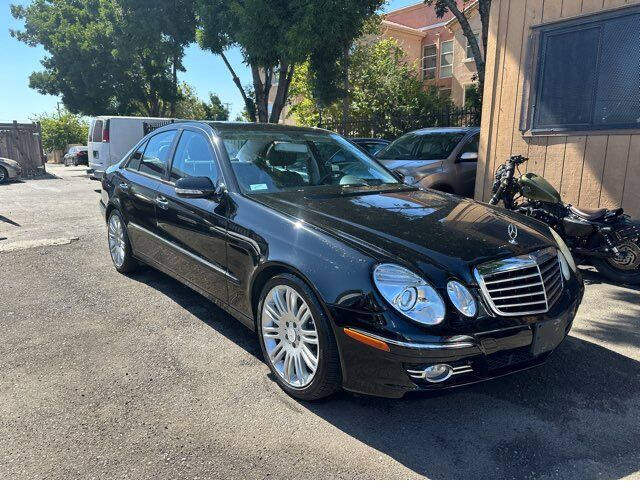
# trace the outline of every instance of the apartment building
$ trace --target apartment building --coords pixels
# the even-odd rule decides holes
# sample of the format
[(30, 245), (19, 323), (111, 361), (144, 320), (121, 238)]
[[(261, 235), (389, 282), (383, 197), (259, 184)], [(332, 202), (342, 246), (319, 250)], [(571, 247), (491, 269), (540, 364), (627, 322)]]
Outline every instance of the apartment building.
[[(396, 39), (405, 52), (407, 62), (415, 66), (418, 73), (427, 85), (436, 85), (442, 94), (449, 96), (457, 106), (464, 106), (467, 90), (475, 84), (474, 76), (477, 72), (471, 50), (456, 18), (449, 12), (442, 18), (438, 18), (433, 7), (420, 3), (392, 11), (386, 14), (382, 22), (382, 36)], [(459, 7), (464, 10), (474, 31), (480, 39), (481, 26), (480, 17), (477, 10), (477, 2), (465, 2), (458, 0)]]

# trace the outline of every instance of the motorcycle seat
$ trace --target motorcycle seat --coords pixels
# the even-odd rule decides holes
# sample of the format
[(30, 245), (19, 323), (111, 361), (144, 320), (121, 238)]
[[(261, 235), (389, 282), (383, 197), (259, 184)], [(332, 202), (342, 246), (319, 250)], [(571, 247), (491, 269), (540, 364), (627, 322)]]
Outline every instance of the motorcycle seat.
[(588, 220), (593, 221), (601, 219), (609, 212), (608, 209), (600, 208), (602, 209), (596, 209), (578, 208), (570, 205), (570, 211), (575, 215), (584, 219)]

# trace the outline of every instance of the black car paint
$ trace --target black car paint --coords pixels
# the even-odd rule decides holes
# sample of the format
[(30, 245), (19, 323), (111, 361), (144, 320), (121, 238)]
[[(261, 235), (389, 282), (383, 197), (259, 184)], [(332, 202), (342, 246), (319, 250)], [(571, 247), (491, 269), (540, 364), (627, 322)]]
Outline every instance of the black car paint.
[[(253, 329), (256, 307), (261, 285), (275, 273), (285, 271), (296, 274), (311, 287), (331, 320), (341, 359), (344, 387), (348, 390), (399, 398), (407, 391), (434, 388), (409, 379), (405, 365), (420, 365), (433, 361), (456, 362), (465, 359), (478, 359), (478, 365), (495, 352), (530, 347), (537, 323), (564, 318), (569, 328), (583, 293), (582, 279), (574, 275), (567, 284), (562, 299), (545, 315), (501, 318), (492, 313), (485, 304), (472, 273), (472, 266), (491, 260), (519, 255), (553, 244), (541, 223), (500, 209), (434, 191), (426, 191), (407, 186), (356, 187), (334, 186), (318, 187), (311, 193), (293, 192), (241, 194), (217, 131), (229, 128), (257, 128), (253, 125), (184, 123), (160, 128), (150, 135), (169, 129), (197, 131), (208, 138), (217, 158), (226, 192), (215, 199), (187, 199), (177, 197), (168, 176), (158, 180), (126, 169), (126, 160), (108, 169), (104, 177), (102, 204), (106, 217), (113, 207), (122, 211), (136, 257), (192, 287)], [(380, 262), (395, 262), (421, 274), (434, 285), (447, 304), (447, 316), (439, 326), (427, 327), (412, 322), (388, 306), (375, 289), (372, 279), (372, 269)], [(457, 278), (471, 289), (479, 304), (478, 316), (470, 320), (459, 315), (446, 296), (446, 282)], [(395, 341), (390, 352), (378, 351), (344, 335), (344, 327), (355, 328)], [(462, 376), (453, 383), (443, 383), (442, 388), (500, 375), (498, 371), (483, 375), (480, 368), (473, 376)], [(518, 244), (508, 243), (508, 223), (518, 226)], [(462, 340), (471, 346), (461, 349), (448, 347)], [(543, 361), (543, 355), (517, 368), (527, 367)], [(171, 160), (179, 135), (176, 135), (170, 156)], [(284, 127), (259, 126), (266, 130)], [(419, 347), (437, 344), (437, 349)]]

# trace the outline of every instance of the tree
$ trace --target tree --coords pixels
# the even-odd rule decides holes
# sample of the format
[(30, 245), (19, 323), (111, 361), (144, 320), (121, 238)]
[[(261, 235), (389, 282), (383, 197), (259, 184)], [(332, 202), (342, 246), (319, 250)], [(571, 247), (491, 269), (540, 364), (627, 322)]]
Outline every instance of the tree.
[(32, 120), (40, 122), (42, 131), (42, 140), (43, 148), (48, 151), (55, 150), (66, 150), (68, 144), (86, 144), (88, 135), (88, 123), (81, 116), (65, 111), (60, 114), (42, 114), (36, 117)]
[(186, 44), (194, 38), (193, 0), (47, 0), (34, 0), (27, 6), (11, 5), (11, 13), (17, 19), (24, 20), (24, 30), (10, 32), (13, 36), (29, 45), (42, 45), (48, 54), (42, 61), (44, 70), (30, 74), (29, 86), (44, 94), (61, 95), (64, 104), (71, 112), (92, 115), (107, 114), (165, 116), (179, 99), (175, 71), (184, 69), (181, 62)]
[[(200, 22), (198, 39), (201, 46), (221, 56), (243, 98), (248, 115), (252, 121), (269, 122), (278, 122), (289, 95), (289, 89), (296, 67), (310, 59), (310, 68), (313, 72), (321, 65), (333, 66), (343, 53), (360, 34), (366, 19), (373, 15), (383, 0), (293, 0), (197, 0), (197, 11)], [(245, 62), (251, 67), (254, 98), (246, 90), (226, 57), (225, 51), (232, 46), (240, 46)], [(323, 82), (335, 83), (336, 71), (325, 71)], [(270, 102), (269, 96), (271, 88), (278, 85)]]
[[(346, 93), (350, 99), (348, 116), (352, 124), (372, 126), (378, 130), (377, 134), (386, 137), (394, 137), (410, 129), (414, 122), (417, 126), (436, 125), (442, 112), (452, 107), (450, 100), (438, 94), (435, 88), (424, 89), (423, 83), (417, 75), (415, 66), (404, 62), (405, 54), (394, 39), (381, 39), (374, 42), (360, 42), (352, 49), (349, 59), (349, 89)], [(330, 125), (340, 125), (343, 118), (343, 104), (340, 98), (335, 99), (333, 103), (324, 106), (314, 95), (314, 88), (307, 63), (296, 69), (291, 88), (291, 113), (298, 123), (311, 126), (319, 124), (322, 116), (322, 123)]]
[(461, 10), (458, 0), (425, 0), (426, 4), (435, 8), (436, 15), (441, 19), (447, 12), (451, 12), (459, 22), (464, 34), (467, 39), (472, 50), (476, 66), (479, 85), (479, 90), (481, 93), (484, 84), (485, 70), (485, 65), (491, 0), (478, 0), (478, 7), (482, 28), (481, 36), (483, 49), (481, 50), (476, 37), (474, 34), (464, 10), (464, 5), (472, 0), (462, 0), (463, 6)]
[(229, 116), (229, 111), (222, 103), (219, 97), (215, 94), (209, 92), (209, 102), (202, 101), (195, 93), (192, 87), (188, 84), (184, 82), (179, 85), (180, 100), (177, 103), (175, 109), (175, 117), (182, 119), (207, 120), (220, 120), (218, 121), (228, 120)]

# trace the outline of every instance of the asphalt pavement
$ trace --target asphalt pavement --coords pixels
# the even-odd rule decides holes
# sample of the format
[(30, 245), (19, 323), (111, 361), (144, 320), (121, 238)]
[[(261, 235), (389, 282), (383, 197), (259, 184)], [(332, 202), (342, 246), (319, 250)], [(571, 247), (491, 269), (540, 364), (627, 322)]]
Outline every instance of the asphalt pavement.
[(254, 334), (195, 292), (151, 268), (131, 276), (119, 275), (112, 266), (106, 245), (106, 230), (97, 206), (100, 184), (87, 178), (82, 167), (47, 166), (50, 178), (0, 186), (0, 478), (622, 478), (640, 477), (640, 290), (604, 284), (596, 275), (588, 273), (585, 299), (569, 337), (543, 367), (471, 387), (392, 400), (342, 393), (322, 403), (305, 403), (288, 398), (271, 379)]

